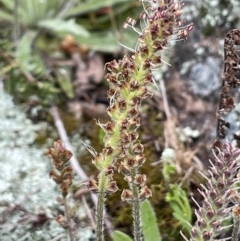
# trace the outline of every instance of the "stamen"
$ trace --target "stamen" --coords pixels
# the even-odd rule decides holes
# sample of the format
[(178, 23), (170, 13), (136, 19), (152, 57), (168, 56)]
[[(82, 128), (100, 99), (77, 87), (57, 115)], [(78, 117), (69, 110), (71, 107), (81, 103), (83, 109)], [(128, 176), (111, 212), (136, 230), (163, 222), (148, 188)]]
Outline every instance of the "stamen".
[(131, 52), (133, 53), (137, 52), (135, 50), (131, 48), (126, 46), (127, 45), (121, 44), (121, 43), (117, 41), (118, 44), (127, 49)]
[(194, 198), (195, 197), (191, 197), (191, 198), (198, 207), (198, 209), (202, 208), (200, 206)]
[(181, 230), (180, 232), (181, 236), (183, 237), (185, 241), (190, 241), (190, 240), (186, 238), (186, 237), (182, 232)]
[(91, 156), (95, 156), (94, 157), (98, 154), (97, 153), (93, 147), (87, 144), (81, 140), (80, 140), (88, 151), (93, 155)]
[[(154, 69), (156, 67), (157, 69), (159, 65), (160, 67), (161, 63), (157, 64), (154, 64), (150, 62), (150, 64), (153, 68), (150, 69)], [(168, 63), (161, 58), (161, 62), (162, 62), (168, 65), (169, 66), (170, 66), (172, 65)]]
[[(159, 87), (156, 82), (154, 78), (152, 77), (153, 84), (155, 85), (158, 90), (159, 90)], [(153, 69), (153, 71), (154, 71), (154, 70)]]
[(142, 2), (142, 5), (145, 12), (148, 16), (150, 16), (146, 8), (144, 2), (146, 1), (142, 0), (138, 0)]

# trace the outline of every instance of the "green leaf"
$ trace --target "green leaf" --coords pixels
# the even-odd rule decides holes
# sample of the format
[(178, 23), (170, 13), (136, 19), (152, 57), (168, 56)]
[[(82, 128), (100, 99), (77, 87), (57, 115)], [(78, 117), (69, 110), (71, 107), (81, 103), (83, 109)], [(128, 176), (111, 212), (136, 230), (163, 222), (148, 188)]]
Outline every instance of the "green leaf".
[(16, 49), (16, 53), (15, 54), (18, 61), (22, 70), (26, 72), (30, 72), (32, 69), (32, 67), (30, 61), (32, 58), (31, 53), (31, 49), (32, 41), (34, 37), (34, 33), (32, 32), (27, 32), (22, 38)]
[(56, 70), (57, 78), (58, 82), (61, 87), (62, 90), (64, 91), (68, 98), (72, 99), (74, 96), (74, 92), (73, 87), (70, 76), (70, 72), (69, 69), (65, 68), (61, 68), (60, 70), (59, 68), (57, 72)]
[(161, 238), (157, 223), (157, 221), (155, 213), (149, 201), (147, 200), (141, 203), (142, 225), (143, 229), (144, 240), (157, 241), (161, 241)]
[(67, 20), (57, 19), (49, 19), (47, 20), (43, 20), (38, 23), (38, 26), (42, 27), (55, 32), (69, 33), (77, 36), (88, 37), (89, 37), (89, 34), (87, 30), (81, 26), (76, 23), (74, 19)]
[(175, 212), (174, 211), (173, 215), (175, 218), (176, 219), (179, 221), (180, 221), (181, 225), (185, 228), (186, 228), (186, 229), (189, 233), (191, 230), (191, 225), (190, 227), (189, 223), (187, 219), (181, 215)]
[(96, 10), (101, 9), (99, 8), (112, 7), (114, 4), (127, 2), (131, 1), (134, 2), (135, 0), (99, 0), (93, 0), (83, 3), (76, 7), (71, 9), (68, 13), (67, 15), (68, 17), (71, 16), (77, 15), (90, 12)]
[(192, 216), (192, 212), (186, 192), (179, 186), (176, 184), (172, 184), (174, 185), (170, 185), (171, 190), (167, 193), (166, 198), (166, 200), (170, 205), (173, 210), (173, 216), (180, 222), (182, 226), (186, 228), (189, 233), (191, 229), (188, 223), (191, 223)]
[(113, 236), (113, 240), (116, 241), (133, 241), (129, 236), (119, 231), (114, 231)]
[(14, 7), (14, 1), (4, 0), (0, 0), (0, 4), (1, 2), (8, 10), (12, 10)]
[(176, 167), (175, 165), (164, 162), (163, 165), (162, 172), (165, 180), (168, 181), (170, 180), (171, 175), (173, 175), (176, 171)]
[(28, 31), (22, 38), (19, 44), (16, 49), (16, 53), (15, 54), (16, 58), (20, 65), (20, 68), (24, 71), (28, 73), (30, 72), (34, 73), (39, 74), (45, 71), (45, 67), (40, 56), (35, 51), (33, 54), (32, 49), (32, 42), (35, 36), (36, 36), (36, 32), (34, 32)]
[(119, 51), (121, 46), (117, 43), (116, 37), (114, 36), (112, 32), (108, 31), (110, 32), (100, 32), (102, 33), (91, 34), (90, 38), (78, 37), (75, 38), (77, 42), (81, 42), (80, 43), (89, 47), (93, 50), (97, 51), (108, 52), (112, 53), (118, 51)]
[(0, 19), (10, 22), (14, 22), (14, 16), (13, 15), (6, 12), (7, 11), (0, 10)]
[(182, 211), (178, 203), (174, 201), (171, 201), (167, 200), (170, 204), (170, 205), (174, 212), (179, 214), (182, 215), (183, 211), (183, 209)]

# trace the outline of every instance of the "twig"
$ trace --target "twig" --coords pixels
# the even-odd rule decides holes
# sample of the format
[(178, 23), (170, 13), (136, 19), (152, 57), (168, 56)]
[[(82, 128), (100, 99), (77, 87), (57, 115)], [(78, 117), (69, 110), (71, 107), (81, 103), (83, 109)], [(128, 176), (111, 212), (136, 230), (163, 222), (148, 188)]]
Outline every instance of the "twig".
[[(165, 84), (163, 80), (161, 79), (159, 82), (160, 88), (162, 95), (163, 102), (166, 116), (167, 118), (165, 124), (164, 132), (165, 140), (165, 148), (167, 148), (170, 146), (170, 142), (174, 148), (175, 149), (177, 149), (177, 143), (171, 143), (171, 139), (175, 141), (173, 142), (176, 142), (176, 135), (174, 130), (173, 127), (175, 128), (175, 127), (171, 118), (170, 108), (169, 107), (166, 91)], [(175, 136), (172, 138), (170, 138), (171, 136), (170, 132), (171, 133)]]
[(68, 237), (69, 241), (74, 241), (75, 239), (73, 234), (72, 225), (70, 217), (68, 208), (67, 201), (66, 197), (63, 196), (63, 200), (65, 212), (65, 216), (69, 225), (67, 229), (66, 230), (67, 234), (68, 232)]
[[(69, 140), (65, 129), (62, 121), (59, 114), (58, 109), (56, 106), (52, 106), (54, 107), (51, 107), (50, 112), (53, 118), (60, 137), (65, 146), (66, 149), (70, 150), (73, 154), (72, 158), (70, 160), (71, 165), (73, 169), (83, 181), (88, 179), (88, 177), (84, 171), (79, 164)], [(112, 233), (113, 229), (111, 222), (106, 218), (105, 217), (105, 222), (106, 228), (110, 237), (112, 237)], [(91, 198), (95, 206), (97, 206), (97, 195), (92, 193), (91, 194)]]
[[(78, 163), (78, 161), (74, 154), (72, 146), (69, 141), (67, 134), (62, 121), (61, 120), (57, 107), (56, 108), (55, 106), (50, 109), (50, 112), (53, 118), (57, 129), (61, 139), (63, 142), (66, 149), (70, 150), (73, 154), (72, 158), (70, 160), (71, 165), (73, 169), (82, 180), (87, 180), (88, 178), (88, 177)], [(94, 203), (95, 205), (95, 200)]]
[(86, 201), (85, 196), (82, 196), (81, 199), (84, 206), (87, 212), (87, 215), (91, 223), (92, 228), (95, 230), (96, 228), (96, 223), (95, 225), (94, 219), (92, 215), (88, 205)]
[(164, 106), (166, 114), (167, 119), (171, 119), (169, 118), (171, 117), (170, 110), (167, 97), (166, 92), (166, 90), (165, 85), (163, 80), (162, 79), (158, 82), (160, 82), (160, 87), (162, 95)]

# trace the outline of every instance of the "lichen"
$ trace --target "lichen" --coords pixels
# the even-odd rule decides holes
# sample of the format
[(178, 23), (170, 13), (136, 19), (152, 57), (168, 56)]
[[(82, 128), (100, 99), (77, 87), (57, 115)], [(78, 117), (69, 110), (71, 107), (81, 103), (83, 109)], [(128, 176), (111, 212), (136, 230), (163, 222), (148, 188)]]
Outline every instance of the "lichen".
[[(60, 241), (66, 240), (64, 229), (58, 225), (54, 218), (62, 208), (57, 202), (56, 199), (59, 193), (55, 183), (47, 176), (51, 168), (49, 159), (46, 154), (47, 152), (47, 146), (37, 146), (35, 143), (38, 133), (47, 129), (48, 127), (46, 123), (33, 124), (26, 116), (20, 107), (15, 106), (10, 95), (6, 94), (3, 89), (2, 83), (0, 81), (0, 161), (1, 165), (0, 178), (0, 231), (1, 241), (28, 241), (32, 240), (37, 241), (49, 240), (63, 233), (63, 238), (57, 239)], [(92, 235), (91, 228), (86, 228), (78, 230), (78, 235), (81, 235), (81, 241), (87, 241)], [(44, 215), (45, 221), (41, 223), (40, 215)], [(49, 138), (46, 142), (50, 141)]]

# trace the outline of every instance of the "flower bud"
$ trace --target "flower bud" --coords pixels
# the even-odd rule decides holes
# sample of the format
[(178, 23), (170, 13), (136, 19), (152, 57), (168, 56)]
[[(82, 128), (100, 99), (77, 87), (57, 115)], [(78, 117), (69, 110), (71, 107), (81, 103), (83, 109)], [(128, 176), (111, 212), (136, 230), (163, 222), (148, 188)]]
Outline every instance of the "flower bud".
[(239, 219), (240, 217), (240, 207), (238, 206), (237, 206), (233, 208), (232, 211), (233, 217)]
[(131, 175), (131, 171), (129, 167), (125, 164), (122, 162), (121, 162), (119, 166), (118, 171), (122, 173), (122, 174), (127, 176)]
[(60, 188), (62, 192), (62, 194), (65, 198), (67, 196), (69, 189), (72, 183), (72, 179), (66, 179), (65, 181), (64, 179), (62, 183), (61, 181)]
[(211, 240), (212, 234), (212, 233), (208, 231), (204, 231), (203, 233), (203, 237), (204, 241), (206, 241)]
[(143, 164), (146, 160), (145, 155), (143, 154), (139, 154), (141, 155), (137, 155), (136, 158), (137, 166), (139, 167), (143, 165)]
[(132, 157), (128, 157), (130, 158), (125, 158), (124, 160), (124, 164), (130, 169), (131, 169), (137, 166), (137, 161)]
[(119, 188), (117, 186), (116, 181), (113, 181), (109, 183), (107, 188), (106, 191), (107, 194), (111, 194), (119, 190)]
[(140, 191), (139, 198), (142, 202), (143, 201), (147, 199), (152, 196), (152, 192), (147, 186), (143, 186), (145, 187), (142, 187)]
[(144, 174), (137, 174), (134, 179), (134, 183), (139, 187), (143, 187), (145, 185), (146, 181), (146, 175)]
[(63, 144), (61, 140), (57, 140), (59, 141), (55, 141), (54, 143), (54, 147), (57, 151), (58, 150), (64, 149), (64, 148)]
[(62, 215), (58, 215), (55, 219), (64, 229), (67, 229), (69, 226), (67, 219)]
[(48, 155), (54, 159), (57, 157), (57, 153), (55, 149), (54, 148), (50, 148), (48, 152)]
[(144, 146), (142, 144), (138, 143), (134, 145), (133, 148), (132, 147), (134, 153), (137, 154), (143, 154), (144, 148)]
[(112, 178), (112, 177), (116, 169), (116, 167), (112, 165), (111, 165), (105, 168), (105, 175), (110, 177), (111, 180)]
[(103, 167), (103, 163), (102, 163), (104, 159), (103, 153), (98, 153), (94, 158), (92, 161), (92, 162), (98, 169), (102, 169)]
[(122, 192), (122, 193), (121, 197), (122, 201), (132, 202), (134, 199), (134, 198), (132, 193), (133, 192), (128, 189), (124, 189)]
[(98, 186), (96, 180), (92, 179), (90, 179), (87, 183), (87, 188), (94, 193), (97, 193), (98, 191)]
[(68, 166), (64, 168), (63, 173), (62, 175), (63, 179), (69, 179), (67, 178), (73, 179), (73, 171), (72, 167)]
[(54, 180), (57, 184), (60, 184), (62, 181), (62, 179), (59, 171), (55, 170), (53, 170), (49, 173), (49, 177)]
[(103, 150), (103, 155), (106, 156), (110, 156), (113, 152), (114, 151), (112, 147), (110, 146), (106, 146)]

